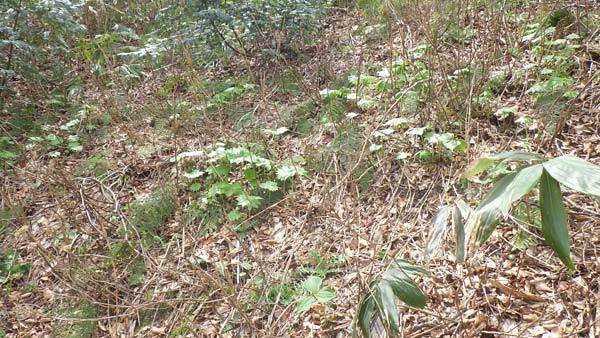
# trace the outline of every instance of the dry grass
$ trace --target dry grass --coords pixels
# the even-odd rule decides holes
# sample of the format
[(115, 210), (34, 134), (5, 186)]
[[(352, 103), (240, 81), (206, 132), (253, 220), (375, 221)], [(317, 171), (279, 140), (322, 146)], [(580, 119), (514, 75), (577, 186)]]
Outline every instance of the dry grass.
[[(541, 241), (523, 251), (513, 250), (509, 240), (517, 233), (514, 225), (507, 221), (465, 266), (455, 263), (452, 234), (448, 233), (440, 255), (429, 259), (424, 256), (431, 217), (439, 206), (460, 197), (475, 205), (482, 186), (457, 179), (469, 160), (481, 154), (509, 149), (532, 150), (552, 157), (571, 152), (600, 165), (600, 98), (597, 94), (599, 62), (585, 46), (577, 51), (578, 70), (573, 76), (581, 93), (572, 103), (560, 135), (543, 123), (532, 129), (504, 125), (472, 102), (489, 77), (473, 78), (455, 88), (443, 77), (428, 79), (430, 89), (411, 121), (432, 122), (435, 128), (450, 130), (470, 141), (467, 154), (455, 154), (445, 161), (394, 160), (397, 150), (415, 151), (411, 144), (398, 142), (393, 149), (376, 156), (369, 153), (368, 134), (390, 118), (402, 113), (388, 97), (384, 108), (369, 109), (358, 118), (367, 127), (358, 134), (360, 145), (345, 154), (336, 151), (308, 175), (295, 182), (284, 199), (258, 216), (248, 236), (242, 240), (227, 222), (219, 231), (203, 236), (199, 228), (186, 226), (179, 216), (192, 197), (184, 189), (174, 192), (173, 214), (160, 220), (160, 242), (149, 245), (132, 224), (131, 204), (179, 180), (170, 158), (180, 152), (200, 148), (215, 141), (262, 142), (282, 159), (298, 153), (318, 163), (318, 152), (341, 136), (339, 132), (316, 123), (314, 131), (306, 136), (289, 133), (275, 139), (232, 127), (232, 110), (251, 111), (258, 125), (280, 127), (283, 108), (311, 99), (320, 104), (319, 92), (350, 69), (390, 64), (390, 53), (408, 59), (406, 52), (425, 40), (432, 46), (425, 58), (432, 73), (446, 75), (464, 67), (479, 68), (484, 75), (503, 69), (514, 75), (527, 61), (517, 40), (521, 27), (507, 18), (508, 13), (487, 6), (467, 8), (462, 2), (408, 1), (385, 21), (386, 33), (369, 37), (356, 11), (336, 10), (308, 60), (281, 66), (300, 75), (301, 95), (280, 96), (266, 74), (257, 70), (253, 76), (261, 85), (259, 90), (244, 96), (237, 104), (213, 111), (190, 114), (172, 122), (152, 112), (169, 115), (179, 101), (201, 106), (207, 95), (202, 91), (155, 97), (166, 75), (156, 73), (122, 99), (126, 108), (90, 83), (87, 96), (99, 96), (101, 109), (120, 111), (122, 118), (113, 118), (109, 137), (94, 144), (94, 152), (105, 149), (109, 167), (99, 178), (80, 173), (83, 156), (58, 161), (33, 152), (14, 166), (15, 175), (2, 177), (2, 206), (21, 211), (15, 212), (0, 247), (13, 248), (32, 266), (26, 274), (6, 284), (0, 294), (0, 322), (8, 337), (70, 336), (127, 337), (208, 337), (350, 337), (350, 326), (360, 294), (391, 257), (405, 258), (429, 268), (431, 275), (418, 280), (429, 298), (426, 310), (402, 308), (400, 319), (403, 337), (600, 336), (600, 241), (598, 204), (576, 194), (566, 193), (577, 273), (568, 276), (559, 261)], [(346, 257), (323, 282), (337, 291), (335, 299), (299, 315), (284, 292), (303, 279), (299, 268), (318, 265), (310, 250), (315, 248), (322, 257)], [(499, 106), (518, 106), (518, 113), (542, 121), (530, 97), (524, 94), (529, 82), (515, 76), (507, 78), (497, 90)], [(167, 71), (200, 86), (200, 79), (221, 80), (224, 74), (176, 70)], [(448, 40), (438, 33), (452, 29), (454, 23), (475, 32), (469, 42)], [(527, 18), (537, 17), (560, 4), (553, 2), (512, 9)], [(364, 164), (373, 170), (373, 181), (363, 190), (352, 170)], [(578, 12), (598, 12), (593, 2), (581, 3)], [(598, 31), (592, 32), (582, 46), (598, 45)]]

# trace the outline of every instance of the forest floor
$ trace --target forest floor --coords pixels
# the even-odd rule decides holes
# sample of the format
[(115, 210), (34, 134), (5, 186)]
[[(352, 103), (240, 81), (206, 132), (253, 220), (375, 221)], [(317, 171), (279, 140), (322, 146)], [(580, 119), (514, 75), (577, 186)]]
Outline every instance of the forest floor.
[[(471, 10), (468, 32), (451, 32), (435, 41), (422, 23), (418, 10), (392, 23), (370, 24), (350, 9), (333, 10), (317, 40), (284, 61), (236, 58), (229, 65), (205, 70), (182, 66), (165, 67), (128, 86), (106, 86), (92, 80), (84, 83), (84, 97), (89, 106), (79, 128), (92, 124), (83, 151), (54, 157), (42, 146), (33, 146), (12, 165), (15, 174), (2, 176), (3, 206), (12, 210), (2, 225), (2, 250), (12, 248), (25, 268), (13, 272), (2, 281), (0, 325), (8, 337), (167, 337), (348, 337), (359, 300), (370, 280), (383, 272), (392, 257), (404, 259), (426, 268), (430, 274), (415, 278), (427, 296), (427, 308), (419, 309), (399, 305), (402, 337), (600, 337), (600, 203), (564, 188), (576, 273), (570, 274), (542, 239), (535, 196), (528, 196), (465, 263), (457, 263), (453, 230), (448, 227), (438, 248), (426, 255), (433, 217), (440, 207), (461, 199), (474, 208), (491, 185), (487, 177), (464, 180), (461, 175), (478, 156), (511, 150), (530, 151), (549, 158), (571, 153), (600, 166), (600, 35), (597, 27), (567, 24), (563, 35), (548, 31), (542, 41), (564, 39), (555, 45), (523, 41), (528, 24), (543, 21), (549, 10), (532, 8), (500, 20), (487, 20), (488, 11)], [(180, 153), (203, 150), (216, 142), (238, 145), (261, 144), (273, 161), (284, 161), (300, 154), (305, 172), (294, 173), (280, 199), (238, 224), (233, 217), (220, 219), (223, 226), (191, 225), (185, 220), (198, 188), (174, 159)], [(529, 88), (536, 83), (547, 85), (541, 72), (566, 74), (569, 90), (559, 86), (550, 91), (576, 90), (552, 113)], [(297, 312), (304, 279), (316, 275), (336, 296)], [(162, 221), (152, 240), (122, 229), (146, 218)], [(485, 108), (472, 102), (475, 84), (484, 90), (496, 73), (501, 75), (489, 92), (494, 95)], [(424, 132), (453, 135), (454, 146), (446, 147), (422, 138)], [(339, 104), (326, 90), (341, 89), (358, 94)], [(377, 84), (394, 76), (408, 78), (393, 88), (378, 90)], [(557, 59), (546, 64), (529, 51), (538, 46)], [(422, 83), (428, 83), (427, 96), (411, 101), (397, 92), (420, 94)], [(234, 86), (240, 90), (234, 99), (214, 100), (217, 95)], [(580, 9), (596, 19), (600, 14), (591, 2)], [(72, 117), (66, 115), (53, 122), (56, 126), (68, 124)], [(486, 64), (494, 54), (501, 62)], [(206, 150), (194, 164), (206, 161)], [(228, 78), (243, 86), (224, 84)], [(398, 66), (402, 72), (385, 75)], [(519, 15), (528, 19), (509, 21)], [(412, 64), (396, 63), (399, 58)], [(480, 77), (475, 70), (486, 69)], [(398, 124), (388, 122), (403, 117)]]

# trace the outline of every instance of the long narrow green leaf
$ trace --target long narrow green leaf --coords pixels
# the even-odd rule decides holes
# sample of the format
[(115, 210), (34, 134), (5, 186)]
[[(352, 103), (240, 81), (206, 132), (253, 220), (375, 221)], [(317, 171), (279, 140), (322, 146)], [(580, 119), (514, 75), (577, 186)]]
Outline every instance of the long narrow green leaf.
[(538, 182), (543, 170), (543, 166), (540, 164), (523, 168), (518, 172), (506, 176), (498, 182), (475, 211), (471, 213), (468, 221), (465, 227), (465, 234), (468, 239), (467, 244), (476, 246), (481, 244), (488, 239), (499, 222), (501, 217), (507, 215), (512, 205), (530, 191)]
[(395, 300), (394, 291), (390, 284), (382, 281), (379, 285), (376, 295), (379, 299), (379, 305), (381, 305), (384, 315), (381, 319), (385, 324), (389, 325), (389, 328), (393, 334), (399, 333), (399, 318), (398, 309)]
[(480, 158), (471, 163), (467, 168), (461, 177), (466, 179), (477, 175), (483, 172), (492, 166), (496, 163), (496, 161), (487, 157), (480, 157)]
[(359, 304), (355, 321), (353, 327), (353, 336), (356, 337), (359, 330), (365, 338), (371, 338), (370, 329), (370, 324), (372, 316), (375, 303), (374, 302), (373, 296), (371, 293), (370, 289)]
[(571, 155), (565, 155), (543, 163), (544, 167), (548, 174), (562, 184), (576, 191), (587, 194), (596, 196), (600, 196), (600, 166), (588, 162)]
[(572, 271), (574, 270), (574, 265), (570, 257), (570, 240), (568, 231), (567, 214), (563, 203), (563, 199), (559, 184), (546, 170), (544, 170), (540, 182), (540, 208), (542, 220), (542, 231), (545, 239), (548, 244), (554, 251), (567, 268)]
[(532, 160), (543, 161), (547, 159), (537, 154), (529, 152), (515, 151), (508, 151), (486, 157), (495, 161), (505, 161), (503, 160), (512, 161), (523, 161)]
[(428, 270), (422, 267), (416, 265), (406, 260), (397, 258), (392, 261), (391, 266), (390, 268), (395, 269), (400, 269), (404, 272), (410, 277), (411, 277), (417, 274), (423, 274), (427, 275), (429, 274)]
[(466, 179), (477, 175), (483, 172), (488, 169), (492, 166), (499, 161), (543, 161), (547, 160), (543, 157), (534, 153), (517, 151), (511, 151), (507, 152), (503, 152), (498, 154), (485, 156), (480, 157), (469, 165), (461, 177)]

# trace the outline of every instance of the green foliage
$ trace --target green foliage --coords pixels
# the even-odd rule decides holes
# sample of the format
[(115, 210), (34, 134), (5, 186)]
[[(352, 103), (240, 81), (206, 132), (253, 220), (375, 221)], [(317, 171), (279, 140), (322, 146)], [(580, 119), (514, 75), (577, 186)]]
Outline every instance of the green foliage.
[(162, 97), (167, 97), (173, 94), (180, 93), (184, 93), (188, 91), (190, 86), (189, 81), (183, 76), (174, 75), (166, 78), (164, 83), (159, 90), (158, 94)]
[(313, 118), (316, 114), (317, 108), (313, 100), (308, 100), (296, 105), (290, 107), (283, 112), (282, 117), (283, 121), (283, 125), (292, 131), (296, 132), (301, 135), (306, 135), (312, 131), (314, 124)]
[(326, 303), (335, 297), (335, 291), (329, 287), (322, 287), (323, 278), (316, 276), (309, 276), (301, 283), (303, 295), (298, 298), (296, 305), (296, 310), (299, 314), (308, 310), (316, 303)]
[(207, 105), (207, 109), (211, 110), (225, 105), (229, 105), (237, 101), (237, 100), (244, 92), (253, 90), (257, 87), (252, 84), (242, 84), (231, 82), (230, 85), (221, 91), (216, 93), (209, 101)]
[[(282, 57), (294, 50), (297, 43), (304, 40), (307, 35), (315, 31), (319, 26), (319, 20), (325, 12), (325, 2), (320, 0), (266, 0), (246, 1), (213, 0), (209, 1), (177, 3), (163, 9), (157, 16), (157, 30), (142, 38), (142, 46), (132, 47), (126, 52), (120, 54), (124, 56), (142, 57), (149, 56), (156, 58), (165, 51), (174, 49), (183, 51), (191, 49), (197, 50), (193, 56), (203, 61), (219, 60), (233, 53), (245, 56), (253, 53), (274, 59)], [(178, 24), (173, 25), (172, 17), (178, 17)], [(272, 38), (275, 32), (278, 38)]]
[(297, 296), (298, 291), (294, 283), (285, 283), (275, 286), (269, 287), (267, 294), (267, 300), (273, 303), (275, 303), (279, 297), (279, 302), (286, 305), (292, 303)]
[[(412, 146), (416, 148), (415, 157), (423, 161), (430, 161), (438, 159), (442, 160), (447, 159), (456, 154), (466, 151), (466, 144), (464, 140), (454, 135), (453, 133), (432, 131), (429, 125), (422, 127), (416, 127), (410, 128), (403, 133), (399, 132), (409, 124), (406, 118), (399, 117), (391, 119), (384, 124), (385, 129), (379, 129), (371, 133), (378, 143), (387, 144), (391, 147), (397, 142), (403, 142), (407, 134), (411, 142)], [(408, 156), (402, 156), (401, 160)]]
[(373, 169), (371, 163), (373, 159), (371, 155), (361, 157), (361, 153), (365, 141), (366, 141), (363, 128), (347, 120), (336, 125), (336, 132), (332, 142), (321, 147), (318, 152), (313, 157), (310, 163), (313, 169), (317, 171), (331, 172), (334, 170), (339, 170), (344, 174), (350, 173), (351, 177), (359, 186), (362, 191), (366, 191), (374, 178)]
[(277, 90), (278, 96), (287, 95), (297, 96), (302, 93), (302, 87), (297, 83), (299, 79), (302, 79), (302, 75), (296, 72), (286, 72), (284, 73), (275, 75), (273, 79), (273, 84)]
[(64, 75), (68, 70), (61, 65), (66, 63), (64, 46), (71, 37), (82, 34), (86, 28), (77, 21), (81, 5), (72, 1), (61, 1), (7, 0), (0, 3), (0, 61), (0, 92), (7, 90), (8, 79), (17, 78), (25, 79), (35, 84), (55, 77), (56, 73)]
[(523, 231), (519, 231), (511, 238), (510, 242), (514, 250), (524, 251), (530, 247), (535, 245), (537, 242), (534, 237)]
[[(542, 231), (545, 239), (548, 244), (555, 252), (567, 268), (571, 271), (576, 270), (570, 256), (570, 241), (567, 220), (567, 213), (563, 203), (563, 197), (558, 182), (544, 170), (541, 177), (540, 184), (540, 193), (539, 197), (540, 203), (540, 210), (542, 217)], [(600, 183), (600, 176), (597, 177)], [(600, 166), (598, 172), (600, 175)]]
[(153, 192), (147, 197), (133, 202), (130, 206), (130, 224), (138, 230), (147, 244), (153, 243), (155, 239), (159, 238), (162, 231), (162, 226), (174, 216), (176, 205), (175, 192), (172, 186), (165, 186)]
[[(225, 0), (193, 5), (189, 8), (196, 23), (194, 30), (202, 29), (206, 33), (204, 42), (216, 50), (220, 46), (226, 46), (239, 52), (249, 49), (248, 43), (252, 42), (254, 46), (271, 49), (278, 52), (281, 44), (291, 44), (293, 38), (298, 37), (304, 32), (317, 28), (316, 19), (323, 14), (323, 2), (316, 0), (295, 0), (273, 1), (263, 0), (247, 2), (233, 2)], [(283, 33), (278, 45), (267, 39), (263, 34), (277, 31)]]
[[(14, 213), (12, 209), (8, 207), (3, 207), (5, 208), (0, 208), (0, 238), (2, 238), (2, 236), (9, 225), (14, 216), (13, 217), (13, 213)], [(2, 243), (1, 239), (0, 243)]]
[(402, 0), (357, 0), (351, 2), (359, 9), (360, 9), (369, 20), (380, 23), (386, 19), (387, 15), (392, 14), (401, 13), (404, 5), (406, 5), (406, 1)]
[(337, 273), (342, 272), (340, 268), (346, 261), (346, 256), (342, 255), (322, 255), (321, 252), (315, 249), (309, 249), (308, 253), (312, 259), (312, 265), (302, 266), (298, 267), (296, 270), (297, 273), (303, 275), (313, 275), (325, 278), (328, 274), (333, 273)]
[(106, 158), (108, 152), (101, 152), (94, 155), (85, 160), (85, 161), (81, 166), (81, 170), (83, 174), (91, 174), (96, 177), (98, 177), (104, 174), (110, 170), (113, 166), (113, 164), (110, 160)]
[(0, 252), (0, 285), (4, 284), (14, 279), (21, 277), (29, 270), (30, 264), (22, 261), (18, 254), (12, 249), (9, 249), (3, 252)]
[(528, 52), (537, 62), (527, 64), (526, 69), (533, 73), (532, 76), (538, 80), (530, 86), (526, 93), (531, 95), (535, 101), (536, 107), (541, 113), (546, 123), (550, 128), (554, 127), (559, 112), (564, 109), (567, 102), (577, 96), (577, 92), (575, 88), (575, 80), (571, 77), (577, 68), (577, 64), (573, 54), (580, 46), (577, 42), (582, 39), (577, 33), (562, 32), (563, 36), (557, 36), (556, 20), (562, 20), (557, 18), (566, 15), (565, 12), (555, 11), (556, 17), (551, 16), (545, 25), (534, 23), (527, 25), (521, 41), (529, 46)]
[[(185, 169), (183, 176), (189, 180), (188, 187), (194, 194), (195, 200), (186, 208), (184, 217), (189, 224), (198, 224), (205, 234), (218, 229), (225, 219), (232, 221), (243, 234), (247, 231), (246, 227), (252, 223), (245, 221), (257, 212), (273, 203), (282, 196), (292, 179), (296, 177), (307, 175), (307, 171), (303, 167), (305, 161), (300, 155), (281, 162), (275, 162), (266, 158), (262, 147), (255, 144), (234, 144), (216, 143), (208, 146), (205, 150), (181, 153), (172, 159)], [(197, 157), (206, 159), (205, 166), (199, 167), (196, 162)]]
[(423, 292), (413, 280), (414, 275), (420, 273), (427, 273), (427, 271), (408, 262), (403, 260), (395, 259), (384, 273), (380, 279), (373, 280), (369, 285), (368, 289), (364, 291), (359, 302), (356, 316), (353, 321), (352, 325), (353, 335), (355, 336), (359, 333), (366, 337), (371, 337), (371, 323), (375, 315), (382, 321), (387, 332), (392, 336), (397, 336), (400, 332), (398, 319), (399, 317), (397, 306), (395, 301), (397, 298), (409, 306), (420, 308), (426, 307), (426, 298)]
[[(61, 94), (55, 98), (50, 100), (49, 104), (57, 104), (67, 111), (68, 120), (57, 121), (45, 124), (41, 122), (50, 122), (40, 118), (37, 121), (32, 115), (33, 120), (29, 122), (29, 116), (16, 115), (13, 120), (8, 125), (20, 132), (20, 138), (25, 138), (26, 142), (24, 146), (17, 148), (12, 138), (6, 137), (0, 137), (0, 158), (4, 155), (13, 160), (19, 152), (24, 150), (27, 151), (38, 149), (46, 153), (47, 157), (55, 157), (76, 155), (83, 151), (86, 144), (94, 134), (106, 125), (110, 120), (110, 115), (104, 113), (100, 114), (95, 106), (91, 105), (83, 105), (72, 113), (69, 111), (74, 107), (62, 107), (65, 99)], [(19, 125), (24, 123), (26, 126)]]
[(462, 217), (466, 220), (463, 236), (459, 241), (466, 246), (458, 248), (456, 252), (461, 252), (460, 257), (470, 248), (476, 248), (488, 239), (499, 222), (508, 215), (513, 204), (532, 191), (539, 181), (539, 204), (541, 216), (542, 233), (546, 242), (570, 271), (576, 269), (570, 257), (570, 240), (568, 230), (567, 216), (559, 183), (579, 192), (593, 196), (600, 196), (600, 167), (573, 156), (568, 155), (548, 160), (535, 154), (522, 152), (510, 152), (481, 158), (474, 163), (466, 173), (466, 178), (476, 175), (493, 166), (496, 162), (519, 161), (533, 161), (532, 165), (523, 165), (515, 171), (504, 176), (485, 197), (476, 209), (462, 213)]
[(13, 160), (16, 159), (16, 147), (15, 143), (10, 137), (6, 136), (1, 136), (0, 139), (0, 159), (3, 163), (5, 162), (9, 163), (8, 162)]
[(128, 280), (129, 285), (134, 286), (142, 284), (145, 280), (145, 276), (146, 268), (144, 262), (141, 258), (136, 258), (129, 266), (130, 274)]

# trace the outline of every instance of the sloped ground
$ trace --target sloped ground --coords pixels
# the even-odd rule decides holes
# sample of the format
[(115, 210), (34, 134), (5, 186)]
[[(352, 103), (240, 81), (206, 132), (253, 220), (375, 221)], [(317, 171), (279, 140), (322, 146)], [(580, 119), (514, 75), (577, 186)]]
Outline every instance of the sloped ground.
[[(194, 84), (200, 79), (223, 79), (227, 74), (172, 70), (167, 74), (154, 74), (125, 96), (90, 84), (86, 91), (90, 101), (114, 115), (105, 131), (84, 154), (52, 160), (35, 147), (15, 165), (15, 175), (2, 177), (3, 206), (23, 205), (4, 233), (3, 247), (14, 249), (31, 268), (2, 285), (0, 319), (8, 337), (67, 336), (116, 336), (347, 337), (360, 295), (372, 277), (382, 271), (391, 257), (403, 258), (425, 266), (432, 274), (417, 280), (429, 298), (426, 310), (401, 308), (402, 336), (411, 337), (465, 336), (588, 337), (600, 336), (600, 206), (589, 198), (567, 191), (565, 195), (569, 214), (575, 274), (570, 276), (542, 240), (539, 229), (506, 221), (465, 265), (456, 263), (452, 230), (434, 258), (424, 256), (432, 216), (440, 206), (462, 198), (474, 207), (488, 184), (459, 180), (468, 162), (482, 154), (510, 150), (532, 151), (551, 157), (571, 153), (600, 165), (600, 83), (598, 77), (598, 30), (582, 33), (572, 57), (577, 61), (571, 74), (578, 94), (562, 109), (570, 112), (551, 122), (526, 91), (534, 82), (528, 64), (539, 62), (525, 52), (531, 46), (519, 41), (525, 23), (490, 19), (486, 10), (469, 9), (470, 22), (463, 22), (474, 34), (467, 39), (461, 32), (426, 52), (422, 59), (434, 76), (425, 80), (433, 88), (416, 109), (392, 95), (398, 91), (407, 92), (422, 82), (412, 79), (389, 91), (377, 91), (367, 83), (361, 90), (347, 83), (348, 70), (366, 68), (364, 76), (373, 75), (390, 65), (389, 47), (401, 57), (430, 38), (424, 14), (445, 9), (422, 6), (392, 22), (394, 34), (378, 34), (379, 26), (366, 26), (354, 12), (336, 11), (306, 60), (286, 65), (296, 75), (296, 89), (284, 90), (288, 82), (264, 82), (258, 90), (244, 93), (237, 102), (208, 112), (205, 97), (192, 90), (157, 95), (168, 76), (179, 76)], [(161, 229), (161, 244), (148, 246), (140, 238), (128, 238), (134, 249), (120, 254), (118, 229), (132, 220), (132, 203), (183, 179), (171, 158), (184, 151), (198, 150), (215, 141), (263, 143), (278, 160), (303, 154), (309, 174), (295, 178), (285, 197), (258, 215), (252, 229), (243, 232), (228, 220), (222, 228), (205, 236), (200, 227), (185, 225), (182, 212), (194, 197), (182, 188), (173, 197), (159, 198), (159, 205), (175, 204)], [(445, 77), (468, 66), (485, 68), (488, 74), (505, 71), (488, 110), (472, 106), (472, 93)], [(309, 275), (317, 275), (337, 294), (330, 301), (317, 304), (302, 314), (295, 311), (298, 284)], [(306, 133), (287, 125), (292, 130), (279, 136), (250, 132), (252, 126), (275, 129), (283, 125), (293, 108), (311, 98), (315, 103), (307, 118), (314, 128)], [(451, 132), (459, 138), (469, 139), (468, 153), (433, 147), (407, 132), (427, 125), (435, 132)], [(334, 111), (322, 97), (323, 89), (333, 89), (336, 81), (375, 101), (361, 108), (349, 101)], [(107, 170), (98, 177), (81, 170), (87, 156), (100, 153)], [(372, 135), (394, 117), (406, 117), (407, 123), (383, 139)], [(514, 12), (541, 19), (549, 9), (541, 7)], [(251, 126), (240, 126), (237, 111), (253, 111)], [(485, 65), (493, 47), (500, 51), (502, 63)], [(514, 107), (510, 118), (494, 117), (499, 107)], [(178, 117), (169, 119), (179, 102), (192, 102)], [(565, 118), (565, 128), (553, 138), (551, 125)], [(425, 149), (434, 157), (420, 159), (413, 154)], [(515, 244), (517, 234), (536, 244)], [(599, 14), (591, 2), (580, 10)], [(523, 116), (530, 118), (531, 123), (512, 122)], [(330, 115), (338, 116), (333, 123), (321, 117)], [(507, 35), (489, 39), (501, 30)], [(444, 115), (448, 121), (432, 121)], [(518, 218), (531, 211), (514, 213)]]

